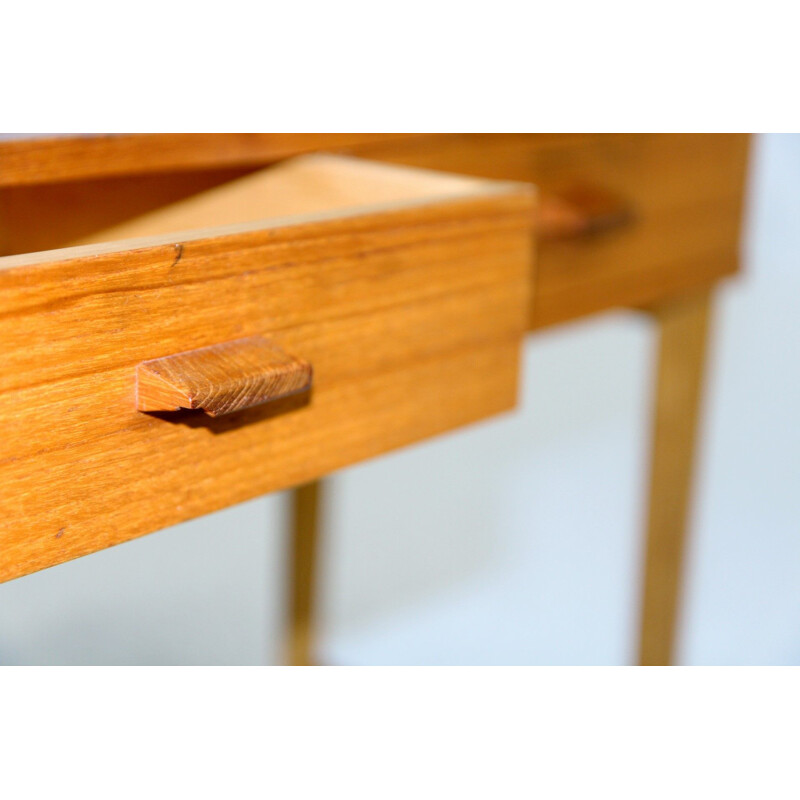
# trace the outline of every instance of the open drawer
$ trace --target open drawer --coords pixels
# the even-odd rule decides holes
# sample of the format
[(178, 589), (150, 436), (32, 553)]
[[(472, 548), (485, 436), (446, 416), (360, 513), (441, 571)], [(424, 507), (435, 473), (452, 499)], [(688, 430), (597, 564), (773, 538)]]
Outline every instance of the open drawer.
[(0, 259), (0, 581), (20, 576), (253, 497), (308, 481), (344, 466), (513, 407), (516, 397), (519, 345), (525, 330), (532, 255), (533, 194), (529, 187), (329, 156), (308, 156), (252, 175), (102, 233), (99, 242)]

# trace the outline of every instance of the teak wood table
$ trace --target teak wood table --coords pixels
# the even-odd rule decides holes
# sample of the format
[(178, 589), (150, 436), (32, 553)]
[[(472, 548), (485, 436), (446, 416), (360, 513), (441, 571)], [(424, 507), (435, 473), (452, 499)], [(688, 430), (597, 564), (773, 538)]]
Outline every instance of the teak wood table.
[(0, 580), (12, 579), (267, 492), (295, 487), (289, 633), (290, 662), (313, 663), (314, 585), (321, 479), (333, 470), (511, 408), (516, 402), (520, 344), (526, 332), (620, 306), (649, 311), (660, 332), (639, 662), (668, 665), (672, 659), (711, 294), (718, 280), (736, 271), (748, 139), (745, 135), (589, 134), (149, 134), (22, 139), (0, 142), (0, 565)]

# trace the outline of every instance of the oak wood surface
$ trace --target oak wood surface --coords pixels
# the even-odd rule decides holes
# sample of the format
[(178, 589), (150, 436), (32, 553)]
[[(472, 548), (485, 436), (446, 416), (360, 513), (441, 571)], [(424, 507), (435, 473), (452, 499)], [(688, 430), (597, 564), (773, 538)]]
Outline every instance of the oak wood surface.
[[(466, 182), (459, 191), (449, 177), (445, 197), (435, 177), (420, 172), (418, 198), (351, 209), (252, 223), (210, 231), (102, 244), (0, 259), (0, 338), (6, 346), (0, 371), (0, 579), (9, 579), (261, 494), (307, 482), (338, 468), (510, 408), (516, 399), (519, 342), (524, 331), (531, 256), (532, 195), (525, 187)], [(136, 412), (134, 374), (139, 362), (259, 334), (315, 365), (314, 391), (216, 419), (188, 412), (172, 420)], [(349, 160), (340, 164), (342, 182), (354, 187), (372, 166)]]
[(690, 517), (694, 458), (701, 405), (704, 368), (711, 306), (709, 292), (704, 292), (656, 306), (652, 311), (658, 328), (659, 342), (654, 410), (649, 501), (646, 534), (646, 555), (643, 582), (639, 660), (642, 665), (668, 665), (673, 664), (678, 625), (685, 544)]
[(138, 365), (136, 373), (136, 400), (138, 410), (144, 412), (165, 412), (183, 409), (201, 409), (214, 418), (287, 397), (310, 388), (312, 376), (311, 365), (289, 354), (262, 337), (254, 336), (144, 362)]

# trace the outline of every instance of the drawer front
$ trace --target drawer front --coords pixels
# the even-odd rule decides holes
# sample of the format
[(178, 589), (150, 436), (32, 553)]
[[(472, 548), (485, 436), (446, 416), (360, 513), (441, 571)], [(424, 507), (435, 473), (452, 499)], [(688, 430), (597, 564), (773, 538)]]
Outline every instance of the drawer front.
[[(525, 327), (531, 249), (532, 196), (523, 190), (510, 191), (356, 215), (348, 214), (160, 243), (75, 249), (0, 259), (0, 340), (4, 344), (0, 383), (0, 579), (13, 578), (262, 494), (308, 481), (349, 464), (513, 407), (516, 397), (519, 343)], [(214, 419), (199, 412), (155, 415), (136, 411), (135, 372), (141, 362), (251, 336), (262, 336), (314, 366), (312, 391)]]
[(746, 136), (665, 134), (593, 141), (556, 153), (541, 161), (542, 185), (557, 195), (573, 186), (596, 187), (617, 196), (630, 212), (628, 218), (617, 225), (581, 235), (542, 241), (530, 325), (536, 328), (616, 306), (644, 306), (709, 284), (738, 269), (740, 229), (748, 144)]
[(712, 282), (737, 270), (742, 204), (749, 138), (740, 134), (629, 134), (585, 135), (465, 134), (461, 135), (420, 137), (411, 140), (364, 145), (358, 152), (375, 159), (496, 178), (529, 181), (541, 188), (543, 202), (583, 186), (615, 195), (631, 210), (627, 223), (571, 238), (543, 240), (539, 249), (529, 325), (534, 329), (612, 307), (645, 305)]

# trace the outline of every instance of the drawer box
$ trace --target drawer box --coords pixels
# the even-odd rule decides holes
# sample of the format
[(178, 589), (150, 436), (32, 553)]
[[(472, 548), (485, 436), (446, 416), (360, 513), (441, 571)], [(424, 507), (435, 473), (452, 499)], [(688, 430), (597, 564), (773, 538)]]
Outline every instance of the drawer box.
[[(529, 187), (439, 174), (329, 156), (312, 156), (299, 159), (103, 233), (108, 242), (0, 258), (0, 509), (0, 580), (13, 578), (253, 497), (311, 480), (344, 466), (511, 408), (516, 398), (519, 345), (526, 325), (531, 257), (533, 196)], [(136, 410), (135, 373), (140, 362), (258, 335), (313, 365), (312, 391), (214, 419), (198, 411), (148, 415)], [(124, 239), (144, 232), (158, 234), (146, 239)], [(208, 222), (233, 224), (207, 229)]]

